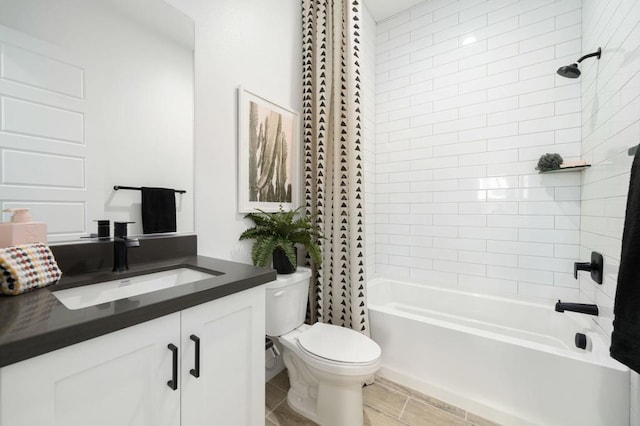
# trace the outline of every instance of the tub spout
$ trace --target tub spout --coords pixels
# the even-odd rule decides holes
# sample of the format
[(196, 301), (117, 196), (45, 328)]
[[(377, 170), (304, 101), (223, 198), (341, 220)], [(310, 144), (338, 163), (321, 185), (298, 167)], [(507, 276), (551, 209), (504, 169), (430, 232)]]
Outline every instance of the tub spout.
[(555, 306), (555, 311), (559, 312), (563, 312), (568, 311), (587, 314), (591, 315), (598, 316), (599, 312), (597, 305), (593, 304), (572, 303), (562, 302), (559, 299)]

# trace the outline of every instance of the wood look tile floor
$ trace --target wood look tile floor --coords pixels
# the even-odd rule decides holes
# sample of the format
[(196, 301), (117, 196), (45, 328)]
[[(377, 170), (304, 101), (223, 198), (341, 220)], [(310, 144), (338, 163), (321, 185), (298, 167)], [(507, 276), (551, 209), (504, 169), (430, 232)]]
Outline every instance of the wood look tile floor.
[[(437, 399), (427, 396), (383, 378), (378, 377), (373, 385), (367, 386), (363, 389), (364, 407), (364, 426), (499, 426), (493, 422)], [(265, 422), (266, 426), (315, 426), (316, 424), (300, 415), (290, 408), (286, 400), (289, 383), (286, 369), (266, 384), (266, 393)]]

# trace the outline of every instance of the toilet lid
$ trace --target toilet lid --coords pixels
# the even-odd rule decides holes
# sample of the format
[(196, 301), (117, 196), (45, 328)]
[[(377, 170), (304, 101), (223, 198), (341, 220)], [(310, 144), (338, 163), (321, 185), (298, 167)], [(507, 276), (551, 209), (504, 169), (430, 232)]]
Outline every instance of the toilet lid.
[(329, 360), (348, 363), (364, 363), (371, 362), (379, 358), (381, 354), (381, 349), (375, 342), (366, 336), (353, 330), (338, 326), (320, 323), (314, 323), (309, 329), (298, 336), (298, 343), (303, 349), (312, 354)]

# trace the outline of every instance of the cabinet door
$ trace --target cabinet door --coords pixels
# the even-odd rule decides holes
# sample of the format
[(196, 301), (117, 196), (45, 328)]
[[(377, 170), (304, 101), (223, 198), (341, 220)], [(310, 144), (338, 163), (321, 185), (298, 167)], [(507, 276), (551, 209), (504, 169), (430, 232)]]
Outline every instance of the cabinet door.
[(180, 390), (174, 391), (167, 386), (167, 381), (172, 379), (172, 353), (167, 346), (170, 342), (179, 347), (180, 329), (180, 313), (170, 315), (134, 326), (8, 366), (0, 368), (0, 426), (113, 426), (117, 425), (138, 426), (178, 426), (180, 422)]
[[(182, 426), (223, 425), (243, 426), (264, 425), (264, 336), (265, 330), (264, 287), (261, 286), (191, 308), (182, 312), (182, 346), (183, 350), (182, 391)], [(196, 378), (189, 371), (195, 367), (196, 344), (191, 336), (199, 338), (200, 352), (200, 377)]]

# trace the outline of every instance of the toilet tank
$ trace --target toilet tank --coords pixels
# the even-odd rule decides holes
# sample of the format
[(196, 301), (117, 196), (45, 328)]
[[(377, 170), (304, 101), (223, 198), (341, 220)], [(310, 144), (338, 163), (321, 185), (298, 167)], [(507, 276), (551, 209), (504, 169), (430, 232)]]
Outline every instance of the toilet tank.
[(266, 334), (269, 336), (280, 336), (285, 334), (303, 324), (305, 320), (311, 272), (308, 268), (298, 267), (296, 272), (291, 274), (279, 275), (276, 280), (266, 284)]

